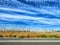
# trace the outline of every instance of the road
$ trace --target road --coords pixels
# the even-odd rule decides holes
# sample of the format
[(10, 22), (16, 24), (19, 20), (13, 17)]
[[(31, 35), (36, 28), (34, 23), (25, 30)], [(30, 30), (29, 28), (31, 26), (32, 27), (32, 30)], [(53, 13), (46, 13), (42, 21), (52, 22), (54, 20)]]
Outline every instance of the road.
[(12, 42), (8, 43), (0, 43), (0, 45), (60, 45), (60, 42), (56, 43), (52, 42), (46, 43), (48, 42), (27, 42), (29, 43), (23, 42), (25, 43), (21, 42)]
[(0, 39), (0, 45), (60, 45), (60, 39)]

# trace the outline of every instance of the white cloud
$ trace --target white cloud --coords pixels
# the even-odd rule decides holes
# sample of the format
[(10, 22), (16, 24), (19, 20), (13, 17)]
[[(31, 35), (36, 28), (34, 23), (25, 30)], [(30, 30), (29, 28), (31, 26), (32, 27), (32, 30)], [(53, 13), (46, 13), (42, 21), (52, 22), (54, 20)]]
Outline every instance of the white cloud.
[[(37, 23), (42, 23), (52, 25), (60, 25), (60, 20), (58, 19), (50, 19), (46, 18), (42, 17), (44, 18), (40, 17), (36, 17), (28, 16), (21, 14), (23, 15), (19, 14), (21, 15), (16, 14), (12, 15), (14, 14), (10, 14), (0, 13), (0, 19), (10, 21), (18, 21), (22, 20), (26, 21), (27, 20), (33, 20)], [(28, 15), (31, 14), (35, 14), (35, 15), (39, 13), (45, 14), (49, 14), (53, 15), (57, 17), (57, 15), (60, 16), (59, 13), (60, 15), (60, 10), (55, 9), (51, 8), (54, 10), (42, 9), (44, 8), (38, 9), (40, 8), (35, 8), (31, 7), (30, 9), (35, 10), (33, 11), (37, 11), (38, 12), (33, 12), (22, 9), (16, 9), (6, 8), (2, 8), (1, 6), (0, 10), (4, 10), (8, 11), (6, 10), (18, 12), (28, 13)]]
[(12, 21), (16, 21), (25, 20), (23, 21), (30, 20), (34, 20), (34, 22), (46, 24), (53, 25), (60, 25), (60, 20), (58, 19), (51, 19), (38, 17), (27, 16), (19, 15), (13, 15), (0, 13), (0, 19), (3, 20)]
[(4, 10), (11, 11), (20, 12), (32, 14), (38, 14), (35, 12), (33, 12), (22, 9), (18, 9), (6, 8), (0, 7), (0, 10)]
[[(33, 10), (37, 12), (29, 11), (28, 12), (29, 9), (28, 7), (28, 10), (24, 9), (20, 8), (22, 9), (16, 9), (8, 8), (4, 8), (0, 7), (0, 11), (1, 10), (11, 11), (18, 12), (26, 13), (34, 15), (41, 13), (39, 14), (48, 14), (53, 15), (57, 17), (60, 16), (60, 10), (59, 10), (52, 8), (46, 9), (48, 8), (45, 9), (43, 8), (39, 9), (41, 8), (37, 8), (31, 7), (30, 10)], [(51, 10), (50, 11), (50, 9), (51, 9)], [(52, 11), (52, 9), (53, 9), (53, 10)]]

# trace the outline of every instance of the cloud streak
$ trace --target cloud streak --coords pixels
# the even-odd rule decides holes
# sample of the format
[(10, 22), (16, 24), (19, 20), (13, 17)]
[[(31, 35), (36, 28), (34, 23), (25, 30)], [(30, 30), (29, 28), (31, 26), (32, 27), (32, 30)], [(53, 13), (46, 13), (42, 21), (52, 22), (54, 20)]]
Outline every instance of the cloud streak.
[[(56, 8), (53, 8), (53, 6), (50, 6), (51, 7), (47, 6), (47, 8), (43, 8), (43, 6), (40, 7), (35, 7), (32, 4), (30, 5), (30, 3), (29, 4), (26, 2), (26, 3), (20, 2), (20, 1), (15, 1), (15, 3), (14, 4), (17, 3), (17, 4), (20, 4), (20, 6), (18, 6), (19, 8), (4, 7), (5, 5), (4, 6), (0, 6), (0, 26), (1, 24), (7, 25), (8, 24), (9, 25), (9, 24), (12, 24), (11, 26), (14, 27), (14, 26), (12, 26), (12, 25), (16, 25), (17, 28), (17, 25), (16, 24), (21, 25), (21, 28), (24, 25), (27, 27), (29, 26), (29, 27), (32, 26), (33, 29), (35, 25), (37, 26), (35, 28), (39, 27), (38, 28), (45, 28), (45, 29), (48, 28), (51, 29), (52, 28), (53, 29), (54, 27), (60, 29), (60, 10), (59, 9), (57, 9), (57, 7)], [(30, 7), (30, 6), (32, 6)], [(24, 0), (25, 1), (25, 0)], [(14, 2), (14, 1), (13, 2)], [(20, 2), (20, 3), (19, 2)], [(27, 4), (26, 4), (27, 3)], [(23, 6), (23, 7), (22, 7)], [(45, 6), (46, 7), (46, 6)], [(21, 7), (22, 7), (22, 8)], [(49, 8), (48, 7), (49, 7)], [(53, 10), (52, 10), (53, 9)]]

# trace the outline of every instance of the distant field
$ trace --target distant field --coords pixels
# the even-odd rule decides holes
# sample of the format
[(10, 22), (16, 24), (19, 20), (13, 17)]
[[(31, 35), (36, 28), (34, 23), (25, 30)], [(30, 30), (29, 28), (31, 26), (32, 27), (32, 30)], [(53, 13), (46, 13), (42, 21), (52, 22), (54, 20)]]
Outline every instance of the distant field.
[(60, 32), (34, 32), (24, 31), (26, 32), (22, 31), (0, 31), (0, 38), (60, 38)]

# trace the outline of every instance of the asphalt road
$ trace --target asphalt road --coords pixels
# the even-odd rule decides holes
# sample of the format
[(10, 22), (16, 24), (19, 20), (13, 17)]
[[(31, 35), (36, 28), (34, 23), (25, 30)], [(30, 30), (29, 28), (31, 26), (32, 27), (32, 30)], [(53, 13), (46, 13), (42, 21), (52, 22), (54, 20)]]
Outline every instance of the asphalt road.
[(3, 42), (1, 43), (0, 44), (1, 45), (60, 45), (60, 42), (47, 42), (49, 43), (45, 42), (7, 42), (9, 43), (5, 42), (6, 43)]
[(51, 39), (41, 38), (43, 39), (39, 38), (41, 39), (35, 38), (33, 39), (34, 38), (29, 39), (31, 38), (28, 38), (24, 39), (26, 38), (21, 39), (17, 39), (13, 38), (8, 39), (4, 38), (6, 39), (0, 38), (0, 42), (60, 42), (60, 39)]
[(60, 39), (1, 39), (0, 41), (0, 45), (60, 45)]

